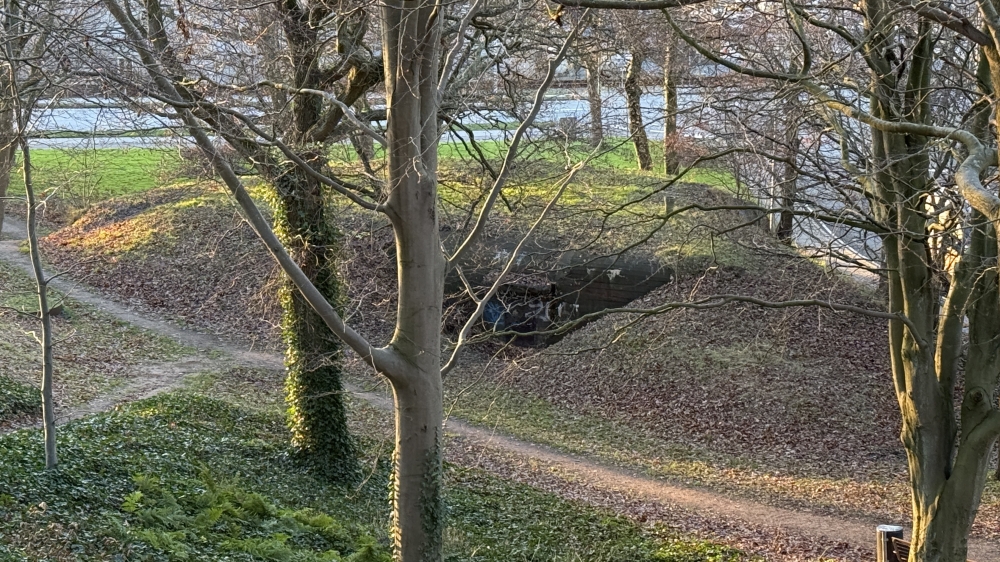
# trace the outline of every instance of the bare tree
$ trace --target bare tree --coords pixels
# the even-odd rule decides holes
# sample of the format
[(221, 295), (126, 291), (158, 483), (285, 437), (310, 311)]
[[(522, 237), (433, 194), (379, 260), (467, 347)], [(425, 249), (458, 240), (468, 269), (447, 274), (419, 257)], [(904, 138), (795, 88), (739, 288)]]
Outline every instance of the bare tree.
[[(826, 151), (826, 165), (832, 152), (854, 179), (850, 184), (816, 183), (839, 200), (839, 215), (879, 237), (884, 251), (888, 280), (889, 338), (894, 383), (903, 421), (901, 437), (909, 462), (913, 517), (911, 562), (965, 561), (969, 533), (981, 497), (990, 451), (1000, 432), (1000, 412), (993, 398), (1000, 378), (1000, 296), (995, 265), (1000, 201), (980, 180), (997, 161), (996, 138), (986, 123), (1000, 66), (995, 40), (968, 22), (981, 16), (989, 29), (1000, 29), (992, 3), (980, 2), (978, 15), (921, 6), (916, 9), (887, 0), (862, 1), (857, 14), (843, 12), (837, 3), (752, 16), (787, 26), (793, 34), (797, 57), (782, 67), (747, 40), (736, 54), (698, 40), (675, 24), (676, 32), (712, 62), (744, 77), (767, 80), (805, 92), (839, 139), (839, 150)], [(810, 169), (794, 135), (782, 144), (797, 153), (796, 160), (780, 154), (771, 156), (800, 173), (823, 177), (823, 167)], [(931, 202), (947, 194), (960, 198), (961, 226), (941, 228), (942, 207)], [(947, 264), (933, 258), (944, 237), (943, 229), (958, 243), (949, 246)], [(957, 159), (941, 158), (937, 151), (950, 152), (949, 141), (957, 141), (965, 153)], [(856, 62), (836, 66), (846, 77), (818, 72), (835, 60)], [(766, 36), (766, 26), (753, 26), (744, 18), (744, 30)], [(796, 198), (816, 204), (818, 193), (798, 191)], [(843, 87), (850, 83), (860, 84), (857, 90)], [(705, 22), (695, 16), (689, 26)]]
[(8, 190), (18, 148), (16, 139), (18, 121), (25, 117), (17, 111), (30, 112), (34, 103), (50, 85), (52, 67), (41, 63), (50, 47), (49, 39), (56, 3), (46, 0), (4, 0), (0, 7), (0, 90), (0, 181), (0, 232), (3, 226)]
[(48, 470), (58, 465), (53, 388), (54, 361), (53, 352), (53, 331), (48, 292), (48, 280), (44, 274), (38, 241), (37, 212), (43, 203), (35, 194), (28, 135), (35, 105), (41, 96), (54, 94), (58, 85), (56, 67), (53, 63), (51, 38), (55, 23), (60, 18), (58, 2), (5, 0), (0, 13), (0, 48), (0, 171), (0, 232), (2, 230), (7, 192), (17, 153), (20, 152), (23, 184), (25, 190), (27, 239), (39, 309), (40, 330), (37, 337), (41, 353), (41, 394), (45, 465)]
[[(381, 36), (386, 127), (384, 135), (362, 122), (344, 102), (321, 88), (286, 87), (266, 80), (256, 84), (269, 97), (287, 91), (294, 108), (329, 101), (342, 111), (350, 126), (384, 144), (387, 161), (384, 180), (374, 183), (376, 189), (345, 183), (327, 172), (320, 157), (302, 153), (260, 124), (259, 120), (213, 99), (223, 90), (233, 90), (239, 79), (228, 85), (185, 79), (185, 66), (168, 40), (166, 19), (154, 15), (145, 27), (138, 25), (130, 2), (105, 0), (104, 4), (148, 74), (147, 92), (172, 108), (213, 164), (252, 226), (304, 299), (335, 335), (390, 382), (394, 393), (397, 436), (394, 455), (392, 536), (396, 558), (408, 562), (440, 560), (444, 514), (441, 502), (442, 395), (441, 326), (444, 275), (478, 239), (511, 171), (519, 140), (536, 117), (547, 90), (580, 25), (563, 37), (558, 53), (551, 58), (532, 107), (516, 132), (509, 152), (483, 205), (476, 226), (452, 256), (442, 255), (438, 221), (437, 160), (441, 104), (446, 92), (442, 78), (442, 36), (444, 25), (441, 3), (387, 0), (379, 4), (375, 24)], [(286, 173), (311, 185), (320, 185), (370, 211), (385, 214), (395, 233), (398, 280), (398, 301), (394, 335), (386, 345), (378, 348), (344, 323), (335, 306), (314, 283), (289, 246), (276, 235), (210, 137), (210, 131), (237, 146), (254, 136), (261, 138), (291, 166)], [(303, 32), (312, 32), (313, 16), (301, 16), (291, 22), (308, 26)], [(449, 56), (444, 64), (445, 76), (453, 72)], [(296, 119), (306, 118), (304, 109), (294, 112)]]

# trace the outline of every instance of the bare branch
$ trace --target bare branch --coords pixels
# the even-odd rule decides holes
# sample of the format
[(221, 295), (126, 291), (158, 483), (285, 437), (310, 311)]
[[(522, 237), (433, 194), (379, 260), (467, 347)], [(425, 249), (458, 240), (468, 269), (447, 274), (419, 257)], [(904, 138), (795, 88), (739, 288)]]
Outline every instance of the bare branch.
[(554, 3), (569, 7), (580, 7), (598, 9), (635, 10), (658, 10), (699, 4), (708, 0), (553, 0)]
[[(472, 327), (482, 316), (487, 305), (500, 288), (519, 259), (523, 247), (531, 238), (538, 227), (548, 215), (577, 174), (594, 156), (596, 152), (590, 154), (587, 158), (575, 165), (559, 185), (555, 193), (533, 224), (511, 253), (504, 268), (483, 297), (478, 299), (477, 306), (475, 310), (462, 327), (455, 347), (449, 359), (442, 369), (442, 376), (446, 375), (455, 366), (459, 353), (464, 346)], [(468, 285), (463, 276), (463, 281)], [(473, 293), (473, 298), (477, 299)]]
[[(650, 308), (611, 308), (584, 315), (553, 330), (510, 333), (520, 336), (564, 334), (582, 325), (611, 314), (634, 314), (642, 316), (650, 316), (678, 309), (704, 310), (718, 308), (735, 303), (746, 303), (773, 309), (807, 307), (825, 308), (836, 311), (853, 313), (900, 322), (909, 329), (920, 348), (927, 349), (928, 344), (919, 334), (915, 325), (909, 318), (902, 314), (873, 310), (857, 306), (812, 299), (781, 301), (769, 301), (744, 295), (720, 294), (705, 297), (696, 301), (682, 302), (671, 302)], [(499, 335), (505, 335), (502, 331)]]
[[(380, 372), (388, 375), (400, 371), (399, 356), (389, 348), (375, 348), (362, 336), (345, 323), (333, 307), (312, 283), (287, 252), (254, 202), (240, 179), (222, 156), (218, 152), (202, 125), (202, 121), (195, 116), (189, 108), (178, 107), (183, 123), (188, 127), (198, 146), (206, 154), (243, 211), (249, 223), (268, 250), (305, 298), (334, 334)], [(166, 78), (159, 61), (119, 4), (114, 0), (103, 1), (136, 48), (146, 69), (164, 96), (172, 100), (179, 100), (181, 96), (170, 80)]]
[(558, 68), (567, 55), (571, 45), (587, 20), (590, 12), (589, 8), (584, 13), (570, 32), (566, 37), (559, 51), (548, 63), (547, 72), (541, 84), (537, 89), (532, 107), (515, 132), (507, 151), (501, 168), (485, 201), (472, 231), (448, 260), (446, 271), (451, 269), (465, 253), (469, 251), (484, 229), (494, 205), (506, 183), (518, 152), (519, 145), (526, 131), (534, 122), (543, 104), (545, 94), (554, 80)]

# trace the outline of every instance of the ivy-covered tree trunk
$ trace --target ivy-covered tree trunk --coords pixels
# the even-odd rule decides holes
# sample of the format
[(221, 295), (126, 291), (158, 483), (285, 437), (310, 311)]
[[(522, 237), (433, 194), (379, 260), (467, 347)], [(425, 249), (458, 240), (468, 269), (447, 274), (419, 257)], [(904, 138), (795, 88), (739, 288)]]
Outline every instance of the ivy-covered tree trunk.
[(624, 85), (628, 115), (629, 132), (635, 151), (639, 170), (652, 170), (652, 163), (648, 139), (645, 129), (641, 109), (641, 89), (639, 81), (644, 58), (641, 52), (634, 50), (627, 68)]
[[(283, 311), (282, 332), (285, 349), (287, 376), (285, 386), (292, 443), (307, 461), (328, 478), (340, 481), (352, 481), (359, 473), (354, 443), (348, 428), (341, 377), (342, 359), (341, 343), (287, 277), (279, 295)], [(330, 303), (339, 306), (344, 297), (338, 275), (340, 233), (326, 215), (324, 189), (320, 182), (294, 164), (282, 165), (270, 159), (264, 167), (274, 191), (275, 231), (292, 258), (307, 277)], [(291, 65), (291, 84), (298, 89), (323, 90), (328, 88), (320, 56), (326, 46), (318, 22), (332, 17), (337, 6), (326, 2), (283, 0), (276, 3)], [(311, 148), (326, 141), (344, 117), (339, 105), (325, 110), (322, 95), (300, 93), (292, 98), (292, 129), (287, 131), (286, 138), (301, 158), (318, 171), (326, 167), (322, 149)], [(379, 74), (352, 56), (365, 32), (366, 10), (352, 11), (353, 33), (338, 33), (337, 50), (350, 64), (351, 71), (341, 99), (347, 106), (354, 104), (377, 80)]]
[[(352, 481), (359, 473), (354, 443), (348, 428), (341, 377), (342, 357), (341, 343), (290, 280), (284, 279), (279, 296), (283, 312), (282, 329), (287, 375), (285, 386), (289, 425), (293, 446), (322, 474), (336, 481)], [(297, 264), (330, 303), (337, 305), (344, 301), (338, 272), (340, 233), (326, 216), (324, 198), (320, 184), (293, 166), (284, 174), (274, 179), (275, 232)]]

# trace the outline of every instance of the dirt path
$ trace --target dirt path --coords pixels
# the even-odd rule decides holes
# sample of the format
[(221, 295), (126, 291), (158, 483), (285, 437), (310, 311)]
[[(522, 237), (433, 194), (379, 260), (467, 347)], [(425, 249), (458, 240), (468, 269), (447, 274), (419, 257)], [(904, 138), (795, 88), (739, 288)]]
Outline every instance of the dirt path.
[[(781, 554), (788, 544), (819, 545), (811, 550), (846, 560), (858, 560), (857, 556), (871, 556), (875, 521), (852, 521), (830, 516), (780, 508), (746, 500), (730, 498), (710, 491), (681, 486), (520, 440), (452, 418), (447, 421), (446, 430), (463, 452), (511, 477), (542, 485), (565, 496), (619, 508), (634, 516), (639, 512), (646, 521), (651, 517), (668, 523), (673, 508), (696, 516), (701, 523), (687, 529), (720, 540), (733, 539), (742, 546), (767, 541), (782, 541), (756, 549), (789, 560)], [(72, 419), (107, 410), (120, 402), (147, 397), (179, 386), (186, 375), (234, 366), (244, 366), (282, 369), (282, 359), (279, 355), (248, 351), (211, 335), (185, 328), (153, 314), (139, 313), (65, 278), (58, 278), (51, 285), (71, 298), (95, 307), (105, 313), (134, 325), (170, 337), (203, 353), (171, 362), (145, 366), (145, 375), (115, 391), (60, 416), (64, 419)], [(31, 269), (28, 257), (20, 251), (15, 240), (0, 241), (0, 259), (29, 273)], [(1000, 545), (976, 540), (970, 547), (970, 557), (981, 562), (1000, 560)], [(378, 408), (392, 411), (392, 402), (387, 396), (349, 386), (350, 391)], [(22, 238), (24, 231), (6, 221), (3, 233)], [(214, 357), (208, 351), (223, 353), (225, 357)], [(746, 539), (756, 533), (756, 539)]]

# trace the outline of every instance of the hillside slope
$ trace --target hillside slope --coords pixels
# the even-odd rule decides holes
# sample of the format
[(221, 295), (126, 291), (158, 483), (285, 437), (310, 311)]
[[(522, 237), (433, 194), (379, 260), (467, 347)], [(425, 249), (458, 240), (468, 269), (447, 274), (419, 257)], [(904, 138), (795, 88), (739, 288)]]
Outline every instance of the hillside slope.
[[(809, 468), (809, 472), (844, 478), (894, 465), (903, 458), (898, 438), (898, 418), (889, 370), (885, 320), (819, 308), (765, 309), (752, 305), (733, 305), (707, 310), (679, 310), (648, 317), (605, 317), (503, 373), (508, 384), (563, 408), (615, 420), (656, 435), (660, 439), (775, 466)], [(768, 300), (815, 299), (877, 308), (852, 282), (828, 276), (817, 267), (788, 256), (760, 256), (766, 266), (758, 270), (722, 266), (654, 292), (632, 306), (642, 308), (715, 294), (748, 295)]]
[[(816, 308), (767, 310), (749, 305), (732, 305), (707, 311), (676, 311), (640, 320), (612, 316), (595, 322), (545, 350), (506, 348), (487, 371), (494, 382), (541, 399), (554, 406), (619, 422), (672, 443), (778, 466), (798, 466), (811, 472), (841, 477), (899, 466), (898, 422), (888, 374), (885, 326), (882, 320)], [(44, 240), (48, 257), (58, 266), (126, 301), (138, 303), (228, 337), (276, 349), (278, 310), (271, 296), (278, 280), (274, 265), (224, 193), (210, 184), (167, 188), (105, 202)], [(744, 217), (731, 213), (720, 216), (701, 214), (678, 223), (650, 242), (653, 252), (665, 253), (681, 274), (677, 280), (633, 305), (646, 306), (716, 294), (744, 294), (771, 300), (810, 298), (877, 308), (869, 293), (847, 278), (833, 275), (768, 241), (754, 229), (738, 235), (720, 235), (715, 231), (741, 222)], [(346, 224), (344, 271), (352, 298), (347, 314), (376, 340), (389, 334), (395, 281), (390, 230), (352, 218)], [(678, 204), (691, 200), (725, 204), (727, 196), (703, 186), (690, 186)], [(484, 371), (473, 354), (470, 363), (454, 375), (453, 387), (478, 380)], [(503, 345), (494, 343), (478, 347), (479, 355)]]

